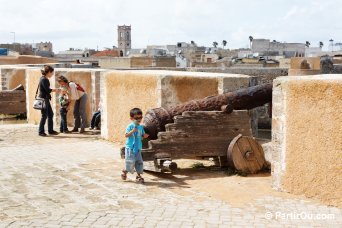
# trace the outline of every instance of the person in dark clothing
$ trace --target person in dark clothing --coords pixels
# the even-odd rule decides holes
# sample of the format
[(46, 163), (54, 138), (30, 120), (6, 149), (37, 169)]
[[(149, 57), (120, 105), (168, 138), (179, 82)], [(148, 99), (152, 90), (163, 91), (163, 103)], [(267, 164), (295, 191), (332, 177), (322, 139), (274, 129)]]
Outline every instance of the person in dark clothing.
[(94, 113), (92, 117), (91, 123), (91, 127), (89, 129), (91, 130), (95, 129), (96, 130), (100, 130), (99, 123), (100, 125), (101, 117), (101, 111), (98, 111)]
[(45, 65), (43, 69), (41, 70), (42, 74), (42, 77), (40, 78), (39, 85), (39, 97), (45, 99), (46, 108), (42, 110), (41, 111), (42, 116), (40, 121), (39, 128), (39, 136), (47, 136), (44, 128), (46, 121), (47, 118), (48, 120), (48, 131), (49, 135), (56, 135), (59, 133), (53, 130), (53, 116), (54, 114), (50, 103), (51, 97), (51, 92), (58, 92), (58, 89), (51, 89), (49, 79), (53, 76), (54, 68), (48, 65)]
[(94, 129), (96, 130), (100, 130), (101, 116), (101, 104), (99, 103), (98, 107), (98, 111), (95, 112), (92, 117), (91, 123), (90, 125), (92, 126), (88, 129), (92, 130)]

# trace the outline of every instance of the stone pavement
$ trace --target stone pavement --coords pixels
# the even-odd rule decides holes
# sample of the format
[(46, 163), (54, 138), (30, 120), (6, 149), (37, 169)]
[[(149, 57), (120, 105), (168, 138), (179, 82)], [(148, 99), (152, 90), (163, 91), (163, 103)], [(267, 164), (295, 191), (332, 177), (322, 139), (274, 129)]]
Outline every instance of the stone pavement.
[[(308, 227), (342, 227), (341, 208), (329, 207), (309, 199), (286, 198), (267, 194), (262, 195), (248, 203), (241, 206), (235, 206), (226, 201), (211, 197), (208, 193), (192, 187), (181, 185), (172, 179), (149, 174), (145, 175), (146, 185), (136, 184), (133, 180), (134, 176), (127, 182), (121, 181), (120, 176), (122, 162), (119, 156), (119, 146), (102, 140), (96, 135), (61, 135), (54, 137), (40, 138), (36, 136), (37, 127), (30, 125), (0, 125), (0, 227), (156, 227), (291, 227), (295, 226)], [(177, 193), (177, 189), (181, 189), (182, 194)], [(212, 183), (209, 178), (208, 184)]]

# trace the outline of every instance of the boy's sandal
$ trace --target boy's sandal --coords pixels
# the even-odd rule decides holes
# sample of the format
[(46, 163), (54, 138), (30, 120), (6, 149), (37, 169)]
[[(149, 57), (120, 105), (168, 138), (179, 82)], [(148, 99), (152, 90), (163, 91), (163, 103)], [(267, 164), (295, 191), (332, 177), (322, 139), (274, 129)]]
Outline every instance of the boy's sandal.
[(122, 172), (121, 176), (122, 180), (126, 180), (127, 178), (127, 171), (122, 171)]
[(139, 176), (137, 176), (136, 179), (136, 181), (140, 183), (144, 183), (144, 178), (143, 178)]

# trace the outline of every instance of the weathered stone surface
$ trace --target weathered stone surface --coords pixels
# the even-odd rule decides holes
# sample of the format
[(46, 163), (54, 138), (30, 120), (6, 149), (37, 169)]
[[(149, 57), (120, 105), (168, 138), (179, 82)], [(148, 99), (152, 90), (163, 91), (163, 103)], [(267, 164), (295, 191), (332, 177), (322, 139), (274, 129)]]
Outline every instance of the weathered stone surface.
[(163, 67), (167, 68), (168, 67), (175, 68), (176, 66), (176, 62), (175, 57), (170, 56), (158, 56), (154, 57), (109, 57), (99, 58), (99, 66), (102, 68), (110, 68), (114, 69), (115, 68), (119, 69), (122, 68), (142, 68), (147, 67), (145, 68), (158, 67)]
[(126, 127), (130, 122), (129, 112), (132, 108), (137, 107), (141, 108), (144, 112), (149, 108), (158, 104), (159, 99), (158, 92), (161, 93), (158, 89), (158, 77), (154, 74), (144, 74), (144, 72), (118, 71), (113, 71), (104, 74), (101, 83), (101, 87), (102, 91), (101, 96), (101, 101), (103, 105), (103, 115), (101, 115), (102, 120), (101, 127), (101, 133), (104, 138), (112, 140), (124, 142), (124, 134)]
[(291, 59), (291, 64), (288, 75), (291, 76), (296, 76), (313, 75), (317, 75), (321, 73), (321, 61), (320, 57), (294, 57), (292, 58)]
[(204, 96), (209, 96), (218, 93), (218, 81), (216, 77), (211, 77), (213, 78), (200, 76), (195, 77), (183, 76), (177, 76), (167, 75), (160, 78), (161, 94), (162, 107), (167, 108), (175, 104), (182, 103), (193, 99), (200, 98)]
[(284, 77), (274, 80), (273, 99), (272, 141), (273, 145), (273, 165), (272, 170), (273, 186), (278, 189), (297, 194), (303, 194), (309, 197), (315, 197), (326, 203), (333, 205), (341, 206), (342, 180), (340, 170), (342, 159), (341, 155), (342, 147), (341, 135), (342, 129), (342, 75), (316, 75), (318, 76), (298, 77)]
[[(104, 138), (121, 142), (123, 143), (125, 139), (123, 135), (126, 127), (129, 123), (129, 109), (136, 107), (140, 107), (145, 114), (148, 109), (156, 107), (167, 107), (194, 99), (197, 99), (217, 94), (226, 89), (234, 90), (232, 87), (236, 85), (248, 87), (250, 83), (246, 81), (251, 80), (249, 76), (195, 72), (156, 71), (136, 71), (113, 71), (105, 73), (101, 82), (101, 101), (103, 102), (104, 114), (102, 118), (103, 124), (101, 133)], [(242, 80), (242, 82), (229, 84), (227, 81), (230, 79), (235, 82)], [(219, 82), (222, 78), (226, 78), (224, 83)]]
[[(320, 57), (293, 57), (291, 58), (290, 69), (305, 69), (318, 70), (322, 69), (320, 67)], [(304, 63), (308, 64), (308, 68), (303, 68), (303, 63)]]
[(21, 84), (25, 86), (26, 85), (25, 70), (27, 68), (25, 68), (18, 66), (1, 66), (0, 64), (0, 91), (3, 90), (9, 90), (13, 89), (19, 85)]

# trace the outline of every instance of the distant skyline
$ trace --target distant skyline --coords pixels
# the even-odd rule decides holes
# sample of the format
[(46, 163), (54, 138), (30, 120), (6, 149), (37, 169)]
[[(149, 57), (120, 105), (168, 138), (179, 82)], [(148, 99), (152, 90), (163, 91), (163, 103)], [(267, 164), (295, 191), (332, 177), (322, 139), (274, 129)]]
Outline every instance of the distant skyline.
[(163, 45), (194, 41), (201, 46), (210, 46), (216, 40), (222, 48), (222, 39), (228, 42), (226, 48), (245, 48), (250, 46), (248, 38), (251, 34), (255, 38), (263, 38), (285, 42), (301, 42), (310, 41), (312, 47), (317, 47), (320, 40), (324, 43), (323, 49), (327, 50), (329, 46), (329, 41), (332, 37), (335, 42), (342, 42), (342, 24), (340, 23), (342, 14), (342, 0), (249, 0), (171, 0), (115, 0), (111, 1), (105, 0), (30, 0), (26, 1), (18, 0), (0, 0), (0, 43), (13, 43), (13, 31), (16, 35), (16, 42), (24, 43), (43, 42), (48, 41), (53, 42), (54, 53), (72, 48), (86, 48), (97, 49), (110, 48), (117, 45), (117, 25), (132, 25), (132, 48), (142, 48), (148, 45)]

